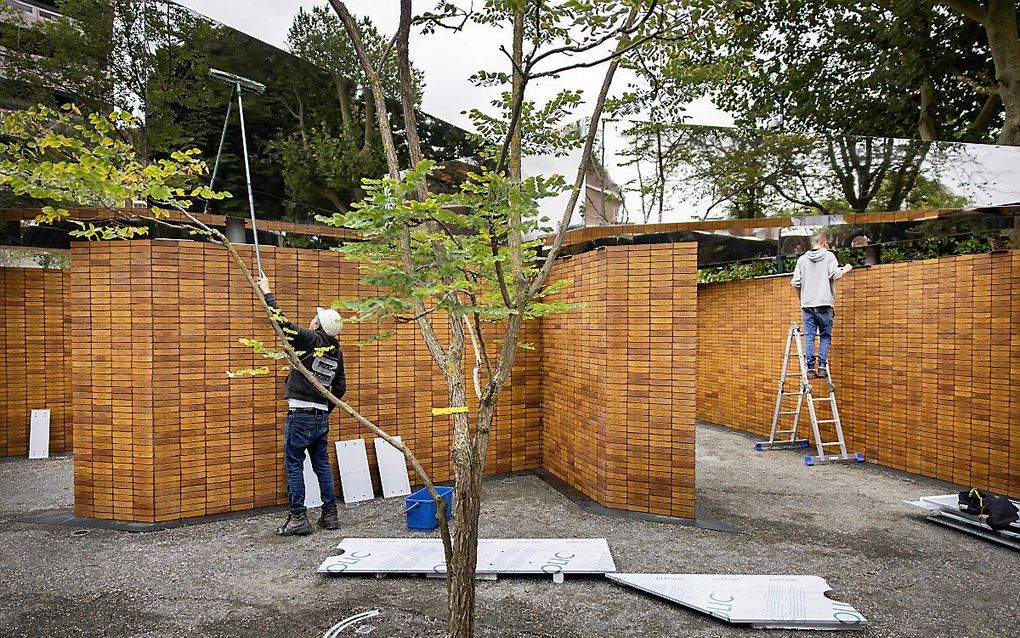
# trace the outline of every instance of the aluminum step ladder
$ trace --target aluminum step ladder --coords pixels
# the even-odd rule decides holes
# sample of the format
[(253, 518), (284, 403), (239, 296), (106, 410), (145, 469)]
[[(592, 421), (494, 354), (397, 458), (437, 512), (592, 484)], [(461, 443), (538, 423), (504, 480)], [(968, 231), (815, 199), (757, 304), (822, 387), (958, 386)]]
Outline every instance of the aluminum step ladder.
[[(818, 455), (809, 455), (804, 458), (805, 465), (811, 466), (822, 463), (845, 462), (860, 462), (864, 460), (862, 453), (848, 453), (842, 430), (831, 373), (826, 362), (826, 376), (827, 394), (821, 398), (813, 396), (804, 353), (803, 336), (797, 324), (792, 322), (788, 333), (769, 440), (755, 443), (753, 448), (757, 451), (795, 447), (809, 448), (809, 439), (797, 438), (800, 417), (806, 402)], [(830, 442), (824, 442), (819, 431), (819, 424), (832, 424), (837, 440)], [(832, 418), (819, 420), (815, 403), (828, 402)], [(787, 380), (792, 377), (799, 377), (797, 391), (787, 391)], [(788, 397), (796, 397), (795, 407), (784, 409), (784, 400)], [(780, 427), (783, 417), (791, 418), (789, 427)], [(797, 359), (797, 371), (791, 371), (790, 359)], [(838, 453), (827, 453), (827, 448), (838, 447)]]

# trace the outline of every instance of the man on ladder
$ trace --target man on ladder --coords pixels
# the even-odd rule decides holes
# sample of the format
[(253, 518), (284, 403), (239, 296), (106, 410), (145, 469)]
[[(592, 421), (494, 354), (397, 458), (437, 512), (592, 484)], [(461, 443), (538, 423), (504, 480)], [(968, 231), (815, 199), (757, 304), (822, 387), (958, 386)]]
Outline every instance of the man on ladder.
[[(828, 238), (823, 232), (812, 236), (812, 250), (799, 258), (792, 281), (800, 293), (805, 342), (801, 341), (802, 333), (796, 323), (792, 323), (788, 333), (769, 439), (755, 443), (754, 449), (758, 451), (791, 447), (808, 447), (810, 441), (798, 437), (798, 427), (802, 410), (806, 405), (818, 454), (805, 457), (804, 462), (810, 466), (819, 463), (854, 461), (863, 461), (863, 454), (847, 452), (836, 400), (835, 386), (832, 382), (827, 359), (834, 315), (834, 282), (852, 268), (849, 264), (840, 268), (834, 255), (828, 249)], [(825, 379), (826, 393), (821, 396), (815, 396), (810, 380), (814, 377)], [(834, 433), (835, 440), (824, 441), (821, 424)], [(817, 361), (814, 354), (815, 334), (820, 334), (819, 356)], [(796, 391), (788, 387), (787, 381), (796, 379)], [(828, 412), (827, 418), (819, 418), (820, 407)], [(795, 406), (784, 405), (795, 399)], [(831, 452), (829, 447), (835, 447), (839, 451)]]
[[(837, 259), (829, 249), (828, 236), (823, 232), (817, 232), (811, 239), (812, 249), (800, 257), (797, 262), (791, 284), (800, 290), (800, 296), (808, 372), (809, 376), (826, 377), (828, 373), (827, 366), (834, 316), (834, 301), (835, 295), (834, 282), (852, 269), (850, 264), (839, 267)], [(815, 342), (816, 333), (819, 337), (819, 346), (816, 373)]]

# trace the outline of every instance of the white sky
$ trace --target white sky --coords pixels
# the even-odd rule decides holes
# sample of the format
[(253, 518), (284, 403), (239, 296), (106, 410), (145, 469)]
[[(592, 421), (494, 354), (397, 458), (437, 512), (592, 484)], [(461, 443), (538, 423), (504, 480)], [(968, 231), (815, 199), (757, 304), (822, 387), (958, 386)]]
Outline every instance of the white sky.
[[(478, 88), (467, 79), (478, 70), (509, 70), (507, 60), (499, 50), (500, 43), (509, 46), (509, 34), (504, 30), (469, 23), (464, 31), (457, 33), (441, 30), (427, 37), (412, 31), (411, 56), (414, 64), (425, 72), (426, 82), (422, 108), (428, 113), (470, 130), (471, 124), (464, 112), (472, 108), (490, 110), (489, 102), (498, 95), (500, 88)], [(974, 164), (969, 168), (946, 168), (941, 178), (953, 191), (967, 195), (973, 205), (990, 205), (1020, 201), (1020, 149), (975, 145)], [(181, 4), (195, 11), (286, 50), (287, 30), (299, 8), (323, 3), (304, 0), (176, 0)], [(601, 83), (605, 67), (572, 71), (560, 79), (543, 79), (529, 89), (529, 98), (541, 103), (565, 86), (583, 89), (585, 98), (594, 98)], [(382, 33), (395, 33), (399, 15), (399, 3), (395, 0), (348, 0), (348, 6), (356, 15), (369, 15)], [(578, 159), (576, 155), (563, 158), (541, 157), (529, 158), (524, 167), (530, 174), (559, 172), (573, 182)], [(607, 126), (606, 143), (608, 168), (615, 181), (623, 185), (637, 177), (631, 168), (623, 167), (610, 159), (614, 150), (624, 147), (626, 141), (614, 132), (619, 126)], [(728, 125), (733, 120), (705, 99), (688, 107), (689, 124)], [(668, 215), (664, 221), (678, 221), (702, 216), (705, 202), (684, 200), (678, 193), (667, 200)], [(640, 204), (635, 195), (627, 195), (626, 200), (633, 221), (640, 221)], [(555, 219), (562, 214), (562, 203), (548, 202), (544, 212)], [(630, 78), (621, 72), (613, 85), (618, 93), (625, 88)], [(415, 10), (432, 9), (435, 0), (417, 0)], [(975, 173), (982, 175), (989, 184), (976, 185)], [(585, 103), (577, 113), (586, 117), (591, 107)]]

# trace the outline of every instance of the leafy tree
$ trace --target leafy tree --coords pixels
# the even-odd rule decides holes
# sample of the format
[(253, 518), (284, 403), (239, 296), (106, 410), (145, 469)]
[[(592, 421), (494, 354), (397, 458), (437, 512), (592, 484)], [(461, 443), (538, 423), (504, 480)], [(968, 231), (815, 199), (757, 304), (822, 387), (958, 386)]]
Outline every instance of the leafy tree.
[[(671, 107), (672, 114), (679, 115), (693, 97), (709, 96), (744, 127), (774, 127), (826, 136), (846, 134), (883, 138), (888, 137), (979, 142), (1020, 143), (1020, 104), (1016, 87), (1020, 81), (1020, 42), (1017, 35), (1018, 3), (1014, 0), (878, 0), (848, 3), (837, 0), (765, 0), (761, 2), (718, 1), (701, 14), (706, 36), (693, 41), (668, 43), (637, 58), (633, 66), (643, 83), (633, 97)], [(650, 113), (650, 121), (677, 121), (667, 113)]]
[(738, 20), (729, 25), (730, 49), (722, 54), (735, 56), (740, 63), (726, 65), (733, 73), (712, 93), (720, 106), (734, 113), (742, 124), (759, 126), (779, 120), (785, 128), (825, 135), (853, 134), (862, 136), (985, 141), (1001, 119), (996, 102), (974, 87), (992, 75), (991, 60), (978, 30), (930, 0), (885, 0), (850, 4), (833, 0), (819, 2), (768, 0), (738, 10)]
[[(122, 208), (124, 203), (139, 200), (153, 202), (151, 222), (169, 218), (169, 208), (180, 210), (190, 207), (192, 197), (221, 200), (229, 195), (195, 185), (197, 178), (206, 172), (206, 164), (198, 158), (199, 150), (176, 151), (165, 159), (150, 162), (141, 159), (131, 143), (124, 140), (122, 132), (138, 125), (132, 115), (125, 111), (115, 111), (108, 114), (84, 113), (72, 104), (57, 110), (40, 105), (24, 110), (2, 112), (0, 118), (0, 183), (3, 190), (51, 203), (42, 207), (38, 222), (55, 223), (68, 219), (68, 210), (62, 206), (88, 206), (110, 210)], [(79, 228), (71, 233), (75, 237), (90, 239), (131, 238), (145, 233), (147, 229), (119, 221), (107, 225), (71, 220)]]
[[(543, 299), (564, 282), (546, 283), (584, 184), (599, 120), (621, 58), (658, 38), (691, 28), (674, 3), (639, 0), (610, 3), (571, 0), (557, 3), (513, 0), (489, 3), (470, 19), (511, 25), (514, 35), (513, 65), (508, 77), (513, 97), (500, 154), (494, 158), (494, 167), (473, 173), (455, 192), (434, 192), (428, 177), (436, 167), (423, 153), (410, 65), (409, 35), (413, 18), (410, 0), (402, 0), (400, 28), (395, 43), (400, 101), (398, 122), (406, 140), (408, 170), (397, 153), (393, 122), (386, 106), (382, 81), (355, 20), (341, 1), (332, 0), (371, 88), (380, 140), (386, 160), (387, 177), (363, 182), (367, 198), (349, 211), (324, 220), (361, 230), (366, 240), (345, 250), (349, 256), (366, 264), (367, 278), (380, 292), (373, 298), (350, 301), (362, 320), (396, 317), (416, 321), (434, 360), (446, 379), (453, 421), (453, 458), (457, 483), (453, 532), (445, 519), (445, 504), (411, 451), (322, 387), (302, 364), (284, 332), (274, 320), (280, 351), (250, 340), (249, 345), (271, 359), (285, 360), (346, 414), (402, 451), (436, 502), (448, 566), (449, 636), (462, 638), (473, 635), (475, 598), (474, 585), (482, 477), (495, 408), (521, 344), (520, 331), (524, 320), (567, 309)], [(194, 201), (224, 197), (197, 183), (205, 180), (205, 166), (194, 151), (174, 151), (168, 158), (148, 163), (140, 162), (133, 147), (119, 138), (120, 132), (137, 125), (128, 114), (78, 116), (42, 108), (0, 116), (0, 134), (11, 141), (0, 146), (0, 187), (55, 202), (43, 209), (43, 221), (66, 218), (63, 206), (82, 205), (115, 209), (122, 200), (147, 198), (154, 203), (150, 222), (186, 228), (224, 246), (254, 291), (258, 288), (248, 267), (221, 233), (208, 227), (188, 212)], [(539, 77), (559, 76), (575, 68), (606, 64), (605, 78), (593, 103), (577, 174), (570, 186), (559, 176), (522, 178), (519, 167), (523, 153), (522, 116), (527, 86)], [(537, 213), (539, 200), (566, 189), (570, 194), (552, 246), (543, 253), (527, 236), (546, 222)], [(110, 225), (82, 225), (78, 236), (101, 239), (131, 237), (143, 232), (123, 218)], [(468, 343), (475, 357), (471, 384), (478, 398), (478, 413), (469, 419), (463, 366)], [(485, 321), (498, 321), (502, 332), (497, 354), (492, 357), (480, 326)], [(432, 29), (458, 12), (446, 9), (427, 18)], [(542, 27), (525, 39), (525, 19)], [(269, 318), (279, 318), (271, 308), (262, 304)], [(236, 373), (261, 374), (261, 368)]]
[[(367, 128), (355, 80), (340, 103), (333, 74), (229, 28), (214, 24), (168, 0), (63, 0), (61, 17), (24, 26), (10, 9), (0, 21), (0, 43), (7, 47), (3, 85), (6, 105), (20, 107), (39, 102), (55, 107), (72, 101), (88, 112), (126, 110), (136, 114), (134, 129), (119, 129), (144, 157), (162, 158), (177, 148), (197, 145), (211, 155), (219, 145), (224, 109), (230, 96), (228, 86), (208, 80), (208, 71), (213, 66), (266, 83), (266, 95), (246, 94), (245, 111), (253, 175), (257, 184), (256, 203), (261, 217), (275, 217), (287, 212), (293, 218), (309, 218), (308, 209), (342, 210), (361, 197), (360, 178), (386, 170), (371, 114)], [(234, 133), (226, 138), (216, 182), (236, 191), (244, 190), (241, 141)], [(447, 155), (460, 150), (463, 140), (445, 131), (433, 131), (437, 144), (446, 145)], [(245, 201), (216, 202), (216, 212), (231, 214), (245, 210)], [(337, 115), (343, 105), (350, 107), (353, 117), (342, 125)], [(361, 74), (355, 62), (347, 68), (355, 79)], [(287, 192), (293, 201), (282, 204), (277, 197)], [(236, 104), (230, 126), (238, 126)]]
[(698, 284), (713, 283), (740, 280), (778, 274), (778, 261), (774, 258), (766, 258), (743, 263), (736, 263), (715, 267), (698, 269)]
[[(385, 173), (385, 163), (376, 122), (373, 89), (366, 79), (349, 39), (336, 15), (326, 6), (316, 6), (311, 11), (299, 10), (288, 33), (288, 46), (291, 52), (326, 71), (326, 77), (314, 78), (281, 70), (289, 90), (281, 99), (296, 122), (298, 130), (277, 140), (273, 147), (280, 157), (288, 192), (317, 194), (323, 204), (340, 211), (348, 211), (350, 203), (363, 197), (360, 178)], [(380, 71), (380, 78), (385, 95), (396, 95), (398, 91), (396, 56), (391, 55), (390, 41), (377, 30), (368, 17), (358, 21), (369, 56)], [(412, 79), (415, 106), (419, 104), (424, 84), (423, 73), (413, 68)], [(330, 81), (330, 86), (322, 86), (323, 79)]]
[(7, 106), (23, 107), (40, 102), (53, 106), (61, 104), (73, 95), (89, 110), (98, 111), (107, 109), (114, 96), (113, 73), (105, 72), (113, 56), (112, 39), (114, 24), (114, 10), (110, 3), (97, 0), (68, 0), (60, 6), (66, 14), (56, 19), (39, 21), (29, 25), (21, 21), (20, 12), (5, 3), (0, 4), (0, 44), (4, 49), (4, 70), (2, 82), (4, 102)]
[[(356, 53), (340, 21), (327, 6), (315, 6), (310, 12), (300, 9), (288, 32), (288, 47), (292, 53), (330, 72), (340, 104), (342, 123), (345, 129), (375, 127), (373, 90), (359, 64)], [(358, 26), (363, 34), (366, 51), (377, 67), (384, 94), (391, 97), (400, 93), (396, 57), (392, 53), (390, 39), (382, 35), (367, 16), (360, 19)], [(424, 73), (412, 67), (413, 102), (419, 106), (424, 85)], [(358, 118), (358, 109), (364, 109), (366, 117)]]
[[(350, 38), (373, 95), (389, 175), (381, 181), (366, 181), (367, 198), (348, 212), (325, 220), (363, 231), (367, 241), (343, 250), (368, 266), (368, 282), (380, 289), (380, 296), (356, 303), (364, 318), (395, 316), (416, 321), (434, 361), (446, 378), (453, 420), (453, 461), (456, 480), (453, 529), (440, 522), (448, 569), (449, 637), (473, 636), (477, 547), (481, 485), (494, 411), (516, 355), (523, 320), (564, 309), (541, 300), (561, 283), (546, 284), (589, 169), (597, 126), (621, 58), (667, 33), (672, 36), (687, 32), (691, 23), (676, 3), (629, 0), (624, 2), (492, 0), (475, 12), (444, 2), (438, 11), (415, 21), (409, 0), (401, 0), (401, 18), (395, 44), (403, 121), (411, 169), (403, 172), (383, 99), (383, 83), (355, 19), (341, 0), (330, 0)], [(409, 37), (412, 21), (424, 25), (429, 32), (462, 24), (468, 18), (488, 25), (509, 27), (512, 40), (508, 71), (481, 71), (475, 77), (478, 82), (510, 85), (507, 94), (496, 104), (499, 114), (474, 114), (489, 167), (471, 175), (457, 193), (444, 195), (433, 192), (427, 176), (432, 166), (421, 149), (414, 105), (415, 94), (410, 65)], [(562, 178), (521, 178), (521, 159), (527, 150), (561, 145), (557, 119), (570, 108), (574, 94), (563, 93), (544, 107), (528, 107), (527, 87), (540, 77), (560, 77), (570, 70), (609, 62), (583, 138), (581, 162), (552, 245), (543, 257), (525, 237), (542, 224), (536, 209), (539, 200), (564, 188)], [(463, 361), (469, 342), (474, 355), (472, 382), (479, 406), (473, 419), (468, 415)], [(502, 336), (497, 357), (490, 356), (480, 324), (500, 319)], [(437, 324), (448, 331), (446, 343), (438, 337)]]
[(202, 108), (214, 97), (193, 80), (206, 74), (206, 47), (213, 39), (215, 27), (192, 13), (168, 0), (61, 0), (61, 17), (39, 21), (26, 28), (8, 15), (0, 21), (0, 45), (5, 46), (4, 80), (11, 105), (42, 103), (53, 107), (72, 102), (88, 112), (124, 110), (139, 114), (138, 126), (117, 131), (129, 137), (139, 149), (173, 149), (189, 141), (189, 125), (176, 117), (180, 110)]
[[(805, 212), (899, 210), (921, 177), (937, 180), (932, 161), (960, 151), (929, 143), (935, 139), (989, 141), (1002, 120), (998, 93), (987, 90), (994, 66), (978, 27), (928, 0), (880, 0), (870, 3), (814, 2), (767, 0), (759, 3), (716, 2), (697, 15), (702, 33), (694, 40), (667, 41), (628, 61), (638, 79), (631, 91), (614, 105), (618, 112), (638, 119), (628, 132), (627, 162), (637, 168), (639, 177), (630, 187), (641, 195), (642, 212), (646, 220), (665, 204), (667, 191), (681, 190), (708, 200), (706, 215), (722, 207), (729, 216), (752, 217), (793, 210)], [(693, 98), (708, 96), (737, 119), (737, 130), (683, 127), (684, 108)]]
[(721, 208), (727, 216), (741, 218), (763, 217), (774, 214), (826, 214), (846, 212), (892, 211), (923, 200), (923, 193), (911, 194), (920, 185), (937, 183), (939, 167), (950, 158), (965, 158), (967, 148), (914, 140), (840, 136), (819, 137), (797, 133), (780, 133), (749, 129), (689, 126), (639, 121), (627, 130), (632, 143), (624, 152), (630, 164), (638, 166), (643, 210), (647, 195), (653, 205), (661, 206), (667, 188), (707, 201), (705, 217)]

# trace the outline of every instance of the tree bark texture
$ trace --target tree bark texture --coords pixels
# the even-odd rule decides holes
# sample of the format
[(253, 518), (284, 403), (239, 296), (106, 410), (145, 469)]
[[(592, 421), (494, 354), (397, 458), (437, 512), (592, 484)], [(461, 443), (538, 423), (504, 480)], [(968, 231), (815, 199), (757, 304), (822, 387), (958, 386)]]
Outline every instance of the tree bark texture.
[(1005, 121), (997, 141), (1003, 145), (1020, 146), (1020, 37), (1018, 33), (1017, 15), (1014, 0), (990, 0), (987, 9), (987, 18), (984, 24), (996, 71), (996, 79), (1005, 112)]
[(474, 615), (476, 598), (475, 583), (478, 537), (478, 520), (480, 512), (481, 482), (482, 471), (481, 464), (472, 459), (456, 463), (456, 474), (457, 488), (454, 499), (454, 522), (452, 532), (453, 555), (447, 566), (448, 590), (448, 638), (472, 638), (474, 634)]
[(985, 30), (995, 69), (995, 77), (998, 88), (998, 93), (1005, 111), (1005, 120), (997, 140), (1002, 145), (1020, 146), (1020, 36), (1018, 32), (1017, 12), (1014, 0), (989, 0), (983, 3), (972, 0), (944, 0), (946, 5), (958, 13), (981, 24)]

